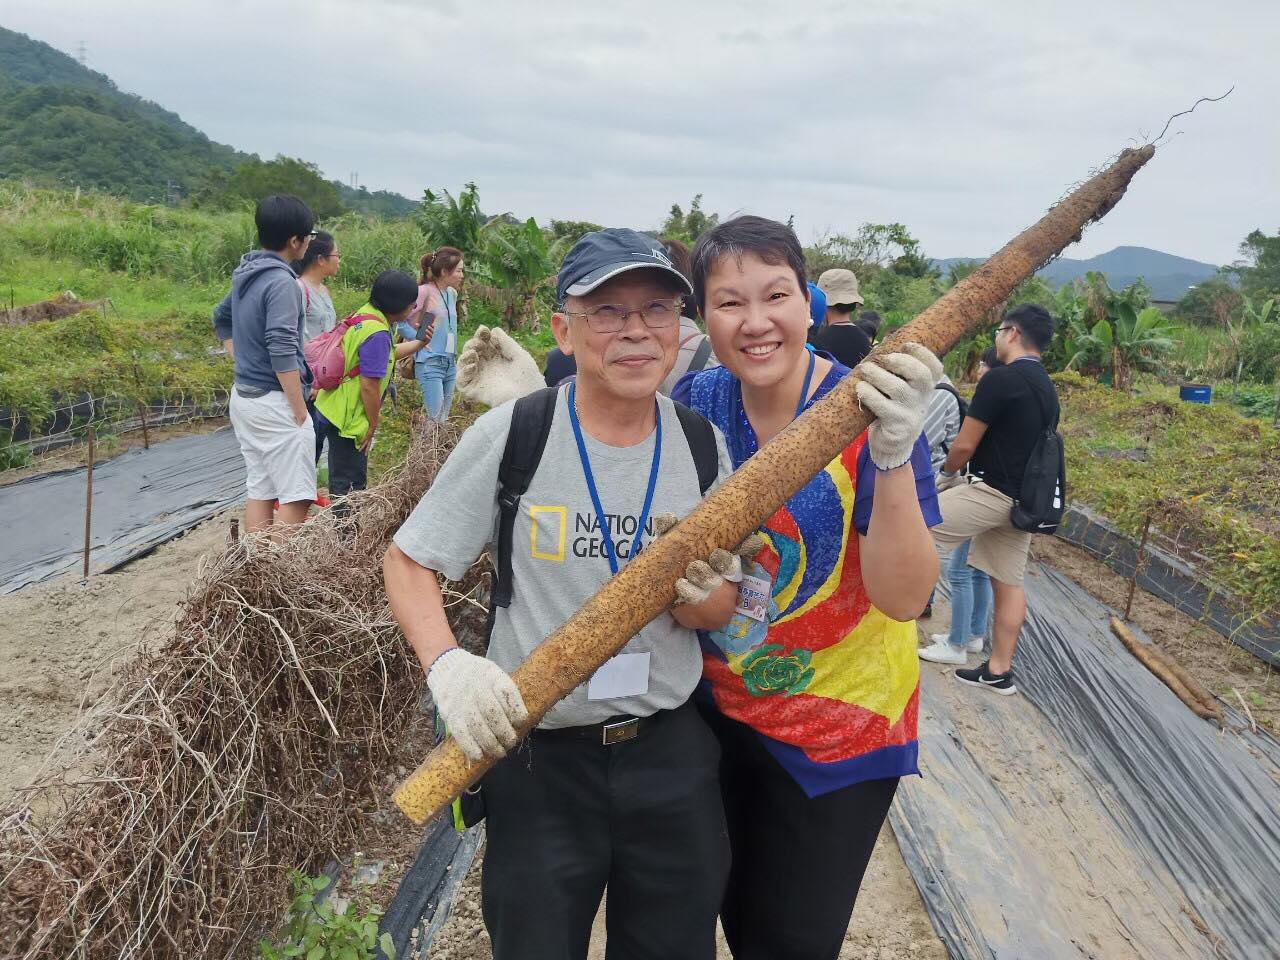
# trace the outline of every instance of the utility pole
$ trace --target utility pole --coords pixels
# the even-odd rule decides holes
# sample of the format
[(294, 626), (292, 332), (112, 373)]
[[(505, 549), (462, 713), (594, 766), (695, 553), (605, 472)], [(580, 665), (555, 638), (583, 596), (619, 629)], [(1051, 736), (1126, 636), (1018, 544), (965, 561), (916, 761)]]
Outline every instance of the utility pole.
[(85, 43), (82, 39), (78, 44), (77, 51), (77, 59), (81, 66), (87, 66), (87, 52)]

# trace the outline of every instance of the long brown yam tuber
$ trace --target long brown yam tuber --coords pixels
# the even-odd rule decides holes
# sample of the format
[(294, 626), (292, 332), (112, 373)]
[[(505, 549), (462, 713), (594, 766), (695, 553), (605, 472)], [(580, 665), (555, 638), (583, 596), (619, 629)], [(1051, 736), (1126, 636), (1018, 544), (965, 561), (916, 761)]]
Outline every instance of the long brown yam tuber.
[(1221, 726), (1225, 721), (1220, 707), (1197, 681), (1191, 680), (1191, 687), (1184, 681), (1189, 678), (1185, 670), (1158, 648), (1142, 643), (1122, 621), (1113, 616), (1110, 620), (1111, 630), (1136, 659), (1167, 686), (1185, 704), (1202, 719), (1214, 720)]
[[(857, 371), (774, 439), (673, 530), (637, 556), (562, 627), (552, 635), (512, 674), (530, 712), (525, 730), (531, 729), (549, 708), (583, 682), (674, 600), (674, 584), (690, 561), (714, 549), (735, 546), (837, 456), (871, 422), (856, 398)], [(1154, 146), (1125, 150), (1112, 165), (1083, 184), (969, 276), (876, 349), (888, 353), (908, 341), (920, 342), (941, 357), (1011, 294), (1016, 285), (1078, 238), (1086, 225), (1101, 218), (1119, 201), (1135, 173), (1155, 154)], [(470, 763), (451, 739), (446, 739), (394, 793), (396, 804), (415, 821), (424, 822), (483, 774), (493, 761)]]

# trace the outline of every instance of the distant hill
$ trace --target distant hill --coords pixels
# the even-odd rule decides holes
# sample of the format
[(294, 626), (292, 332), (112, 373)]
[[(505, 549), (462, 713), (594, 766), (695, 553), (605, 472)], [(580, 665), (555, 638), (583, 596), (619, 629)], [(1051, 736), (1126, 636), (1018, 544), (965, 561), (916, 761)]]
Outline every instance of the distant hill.
[[(1151, 287), (1153, 299), (1178, 300), (1190, 287), (1218, 274), (1217, 266), (1143, 247), (1123, 246), (1085, 260), (1059, 258), (1037, 273), (1054, 287), (1082, 278), (1091, 270), (1104, 273), (1112, 289), (1120, 289), (1141, 278)], [(952, 258), (931, 261), (935, 268), (944, 274), (955, 264), (976, 261), (981, 258)]]
[[(86, 67), (47, 44), (0, 26), (0, 178), (23, 179), (58, 187), (80, 186), (120, 194), (145, 202), (167, 202), (192, 194), (203, 185), (217, 181), (251, 156), (213, 141), (178, 116), (155, 103), (119, 90), (111, 79)], [(334, 180), (345, 207), (390, 219), (407, 216), (418, 204), (396, 193), (353, 188)]]
[(162, 201), (172, 193), (187, 194), (213, 170), (231, 171), (246, 156), (225, 145), (214, 142), (176, 115), (154, 103), (118, 90), (108, 76), (89, 70), (52, 46), (0, 27), (0, 176), (65, 186), (77, 185), (120, 193), (139, 200)]

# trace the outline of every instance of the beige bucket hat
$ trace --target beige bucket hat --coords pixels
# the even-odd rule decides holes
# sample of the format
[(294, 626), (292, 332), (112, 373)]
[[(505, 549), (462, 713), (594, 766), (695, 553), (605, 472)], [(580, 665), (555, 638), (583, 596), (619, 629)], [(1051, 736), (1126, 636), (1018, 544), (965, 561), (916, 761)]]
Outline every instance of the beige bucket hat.
[(851, 270), (842, 268), (833, 268), (823, 272), (817, 282), (818, 287), (825, 293), (829, 304), (834, 305), (864, 305), (864, 300), (859, 291), (858, 281), (855, 275)]

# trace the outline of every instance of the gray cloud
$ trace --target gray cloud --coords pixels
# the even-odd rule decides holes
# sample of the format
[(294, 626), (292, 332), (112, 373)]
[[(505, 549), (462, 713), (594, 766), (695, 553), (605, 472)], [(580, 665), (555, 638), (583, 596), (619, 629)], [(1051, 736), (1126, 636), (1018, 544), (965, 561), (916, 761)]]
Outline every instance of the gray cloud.
[(1186, 118), (1120, 207), (1072, 252), (1086, 256), (1128, 242), (1218, 262), (1228, 261), (1250, 228), (1280, 228), (1279, 127), (1270, 121), (1280, 87), (1270, 54), (1280, 15), (1268, 0), (1236, 4), (1216, 18), (1188, 1), (1082, 2), (1058, 8), (1003, 2), (978, 5), (874, 0), (858, 4), (651, 1), (642, 7), (566, 2), (468, 4), (403, 0), (190, 4), (144, 0), (105, 5), (67, 0), (8, 0), (3, 22), (69, 51), (84, 38), (92, 64), (126, 88), (172, 108), (216, 139), (267, 156), (283, 153), (313, 159), (332, 177), (358, 170), (363, 183), (416, 195), (424, 188), (479, 182), (485, 209), (649, 227), (658, 223), (672, 203), (702, 192), (706, 209), (795, 216), (802, 237), (855, 228), (862, 220), (906, 222), (934, 256), (980, 255), (995, 248), (1121, 147), (1158, 131), (1168, 114), (1237, 83), (1233, 97)]

